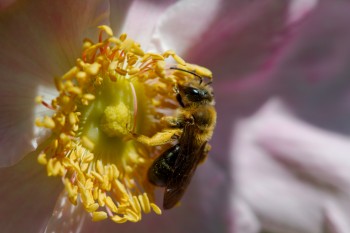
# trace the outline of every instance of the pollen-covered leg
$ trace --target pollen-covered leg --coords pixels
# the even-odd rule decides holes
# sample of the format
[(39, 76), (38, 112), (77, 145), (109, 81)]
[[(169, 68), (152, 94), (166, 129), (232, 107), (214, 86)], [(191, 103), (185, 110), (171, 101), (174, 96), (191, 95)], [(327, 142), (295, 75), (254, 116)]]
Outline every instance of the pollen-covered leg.
[(132, 135), (133, 139), (137, 141), (146, 145), (151, 146), (163, 145), (174, 141), (178, 139), (180, 136), (182, 132), (182, 130), (180, 129), (167, 129), (165, 130), (157, 133), (151, 137), (146, 136), (144, 135), (140, 135), (132, 133)]

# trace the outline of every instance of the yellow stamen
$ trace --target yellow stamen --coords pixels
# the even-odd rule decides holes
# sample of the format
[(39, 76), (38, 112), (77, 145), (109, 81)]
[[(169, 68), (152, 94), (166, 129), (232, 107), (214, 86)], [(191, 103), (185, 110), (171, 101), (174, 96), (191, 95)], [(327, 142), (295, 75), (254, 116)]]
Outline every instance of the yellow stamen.
[(196, 73), (201, 76), (209, 78), (212, 78), (212, 72), (208, 69), (204, 67), (197, 65), (190, 64), (186, 63), (188, 64), (186, 65), (189, 71), (192, 71)]
[(150, 204), (150, 205), (154, 212), (159, 215), (162, 213), (161, 210), (158, 206), (153, 203)]
[(46, 165), (47, 163), (46, 154), (45, 153), (41, 153), (38, 157), (38, 162), (43, 165)]
[(82, 136), (81, 140), (81, 144), (90, 151), (93, 151), (94, 147), (94, 143), (87, 137), (86, 136)]
[(114, 222), (119, 223), (124, 223), (129, 220), (127, 218), (118, 216), (119, 215), (115, 215), (111, 218)]
[[(38, 103), (42, 104), (52, 110), (53, 114), (36, 119), (35, 125), (46, 128), (52, 131), (52, 140), (44, 148), (38, 156), (38, 162), (46, 167), (48, 176), (61, 176), (70, 202), (74, 205), (81, 203), (86, 211), (90, 213), (93, 221), (98, 221), (108, 218), (117, 223), (141, 221), (142, 213), (150, 213), (152, 209), (157, 214), (161, 214), (161, 210), (155, 203), (154, 188), (146, 178), (148, 169), (166, 143), (174, 141), (172, 136), (181, 134), (181, 129), (171, 129), (164, 131), (160, 119), (166, 116), (164, 112), (176, 111), (175, 101), (174, 84), (185, 79), (187, 74), (180, 74), (175, 70), (165, 69), (171, 66), (183, 67), (187, 70), (193, 70), (201, 75), (211, 77), (211, 72), (203, 67), (188, 64), (173, 51), (169, 50), (162, 54), (144, 52), (139, 44), (123, 34), (118, 37), (113, 37), (113, 31), (107, 26), (101, 25), (99, 37), (96, 43), (89, 39), (84, 39), (82, 57), (77, 59), (75, 65), (66, 73), (62, 77), (54, 78), (54, 84), (59, 93), (57, 97), (51, 101), (51, 106), (43, 101), (43, 97), (39, 96), (34, 100)], [(140, 136), (137, 143), (133, 138), (133, 132), (142, 135), (160, 135), (148, 146), (139, 143), (144, 141), (147, 145), (147, 138)], [(176, 64), (167, 64), (168, 57), (172, 57)]]
[(173, 57), (175, 61), (181, 65), (185, 66), (186, 64), (186, 63), (182, 58), (175, 54), (174, 53)]
[(112, 212), (117, 213), (118, 211), (118, 210), (117, 206), (116, 206), (111, 198), (112, 197), (107, 196), (109, 197), (106, 197), (105, 203)]
[(140, 204), (142, 208), (145, 213), (149, 213), (151, 211), (150, 206), (149, 200), (146, 194), (142, 194), (144, 195), (140, 195), (138, 196)]
[(108, 217), (106, 212), (102, 211), (96, 211), (98, 212), (93, 212), (92, 215), (92, 220), (95, 221), (100, 221), (106, 219)]
[(110, 27), (109, 27), (105, 25), (100, 25), (102, 26), (98, 26), (98, 28), (105, 32), (110, 36), (113, 36), (113, 32)]

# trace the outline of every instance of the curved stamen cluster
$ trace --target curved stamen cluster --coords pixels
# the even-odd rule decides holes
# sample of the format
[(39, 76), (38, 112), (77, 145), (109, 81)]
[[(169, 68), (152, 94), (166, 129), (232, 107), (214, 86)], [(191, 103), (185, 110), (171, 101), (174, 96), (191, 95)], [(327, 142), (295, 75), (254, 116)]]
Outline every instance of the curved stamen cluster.
[[(53, 111), (52, 115), (36, 119), (36, 125), (51, 130), (52, 136), (42, 145), (43, 149), (38, 157), (39, 163), (46, 165), (48, 176), (61, 176), (70, 201), (74, 205), (81, 203), (87, 212), (91, 213), (92, 219), (96, 221), (108, 218), (118, 223), (129, 221), (136, 222), (140, 220), (142, 212), (149, 213), (152, 209), (156, 214), (161, 214), (161, 210), (154, 202), (154, 190), (146, 178), (147, 170), (157, 152), (157, 148), (150, 148), (131, 140), (130, 134), (135, 131), (139, 133), (151, 135), (161, 130), (161, 119), (164, 115), (164, 109), (173, 110), (177, 107), (173, 96), (173, 84), (184, 77), (167, 72), (165, 59), (172, 57), (177, 66), (183, 67), (206, 75), (206, 70), (188, 64), (171, 50), (162, 54), (150, 53), (145, 53), (138, 44), (123, 34), (118, 38), (114, 37), (111, 29), (106, 26), (100, 26), (100, 35), (99, 40), (96, 44), (89, 40), (84, 40), (82, 58), (76, 59), (76, 65), (61, 77), (54, 80), (59, 95), (49, 103), (45, 102), (41, 97), (37, 97), (37, 101)], [(107, 38), (103, 40), (103, 33), (107, 34)]]

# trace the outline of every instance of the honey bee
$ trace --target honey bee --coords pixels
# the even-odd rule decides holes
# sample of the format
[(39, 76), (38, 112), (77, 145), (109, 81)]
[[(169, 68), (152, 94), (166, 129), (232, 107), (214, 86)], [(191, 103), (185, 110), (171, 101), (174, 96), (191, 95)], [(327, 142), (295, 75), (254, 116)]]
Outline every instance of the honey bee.
[(165, 187), (163, 206), (164, 209), (169, 209), (175, 206), (183, 196), (199, 163), (204, 161), (210, 149), (208, 142), (211, 139), (216, 122), (216, 111), (214, 107), (214, 95), (210, 83), (203, 83), (203, 78), (197, 74), (193, 72), (174, 67), (173, 69), (189, 73), (199, 78), (199, 80), (191, 79), (183, 84), (179, 84), (175, 87), (176, 99), (180, 106), (175, 116), (168, 116), (164, 118), (170, 128), (149, 138), (143, 135), (134, 136), (139, 141), (149, 145), (164, 144), (171, 141), (177, 140), (177, 143), (161, 154), (153, 163), (148, 171), (148, 178), (151, 183), (157, 186)]

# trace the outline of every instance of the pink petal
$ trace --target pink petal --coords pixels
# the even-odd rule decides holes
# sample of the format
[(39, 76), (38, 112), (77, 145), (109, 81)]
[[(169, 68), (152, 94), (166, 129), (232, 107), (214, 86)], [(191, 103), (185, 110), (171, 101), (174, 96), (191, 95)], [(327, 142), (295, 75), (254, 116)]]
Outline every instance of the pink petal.
[(268, 0), (266, 1), (248, 1), (239, 5), (238, 7), (234, 4), (227, 4), (220, 14), (208, 29), (201, 40), (190, 49), (188, 55), (189, 59), (197, 63), (207, 66), (212, 69), (217, 81), (224, 79), (236, 80), (254, 72), (260, 68), (270, 54), (274, 52), (274, 44), (276, 48), (277, 42), (280, 37), (285, 26), (285, 19), (288, 5), (287, 1), (282, 1)]
[(238, 199), (235, 194), (232, 198), (232, 202), (233, 216), (232, 215), (233, 223), (232, 228), (230, 232), (235, 233), (259, 233), (261, 229), (260, 224), (254, 212), (243, 200), (239, 199)]
[(290, 3), (287, 22), (291, 24), (296, 22), (299, 20), (300, 20), (306, 15), (318, 4), (319, 0), (292, 0)]
[[(298, 122), (280, 100), (272, 99), (251, 118), (239, 122), (235, 130), (235, 140), (232, 146), (232, 162), (235, 167), (233, 174), (237, 180), (235, 192), (241, 199), (245, 201), (257, 216), (264, 230), (282, 233), (287, 232), (320, 232), (326, 228), (343, 229), (348, 229), (344, 219), (348, 219), (350, 215), (348, 208), (349, 192), (347, 183), (342, 186), (337, 186), (336, 174), (343, 174), (341, 164), (349, 162), (338, 153), (343, 154), (344, 149), (350, 146), (350, 140), (347, 144), (336, 135), (323, 133), (304, 123)], [(311, 164), (315, 165), (315, 163), (329, 165), (328, 169), (324, 169), (316, 175), (317, 167), (307, 166)], [(330, 141), (318, 140), (326, 136)], [(339, 164), (335, 169), (332, 164)], [(330, 162), (331, 158), (336, 161)], [(333, 179), (333, 184), (329, 181)]]
[[(324, 217), (325, 221), (325, 232), (335, 233), (350, 232), (349, 215), (349, 205), (348, 198), (341, 203), (329, 202), (326, 205)], [(343, 207), (344, 208), (339, 208), (339, 206)]]
[[(243, 98), (250, 102), (258, 102), (273, 91), (275, 74), (277, 68), (280, 62), (284, 57), (289, 46), (294, 43), (295, 31), (304, 24), (310, 14), (315, 10), (316, 4), (302, 4), (295, 1), (281, 1), (277, 2), (273, 1), (265, 1), (247, 2), (239, 4), (232, 4), (226, 7), (222, 14), (222, 17), (218, 18), (204, 36), (206, 40), (203, 40), (191, 49), (189, 54), (189, 58), (197, 63), (204, 64), (213, 70), (215, 80), (214, 85), (215, 89), (220, 89), (219, 95), (223, 98), (229, 98), (237, 100), (229, 103), (235, 103)], [(289, 17), (294, 17), (293, 22), (286, 19)], [(296, 8), (301, 11), (296, 13)]]
[(42, 232), (50, 215), (51, 215), (54, 205), (59, 193), (63, 188), (59, 179), (51, 178), (47, 178), (45, 169), (37, 163), (35, 155), (31, 154), (26, 157), (20, 162), (13, 167), (0, 169), (0, 196), (1, 200), (0, 205), (0, 226), (1, 232)]
[(318, 182), (331, 187), (341, 190), (350, 186), (350, 157), (349, 153), (350, 149), (350, 137), (348, 137), (321, 129), (310, 125), (294, 118), (278, 109), (275, 113), (271, 112), (269, 117), (265, 115), (264, 124), (257, 133), (257, 142), (272, 156), (287, 166), (289, 166), (294, 170), (303, 176), (311, 178)]
[(0, 3), (0, 11), (5, 9), (13, 4), (16, 0), (1, 0)]
[(72, 205), (68, 198), (65, 190), (61, 192), (58, 198), (52, 215), (49, 220), (45, 229), (45, 233), (66, 232), (74, 233), (78, 233), (82, 232), (83, 225), (86, 220), (86, 213), (82, 206), (78, 204), (77, 206)]
[(132, 14), (129, 12), (134, 8), (132, 7), (136, 4), (135, 0), (124, 1), (116, 0), (111, 0), (113, 1), (109, 1), (110, 9), (109, 20), (110, 18), (110, 26), (116, 36), (121, 33), (124, 33), (123, 28), (124, 28), (123, 23), (125, 25), (128, 14)]
[(205, 4), (200, 0), (193, 0), (189, 1), (180, 1), (167, 9), (157, 23), (154, 33), (152, 36), (153, 42), (159, 50), (163, 51), (171, 49), (175, 51), (180, 55), (183, 56), (188, 49), (199, 42), (201, 40), (206, 38), (202, 37), (203, 33), (209, 29), (214, 18), (218, 16), (219, 11), (222, 1), (218, 0), (206, 1)]
[(246, 156), (250, 157), (236, 163), (236, 169), (235, 176), (237, 180), (236, 188), (238, 197), (245, 201), (259, 218), (262, 229), (278, 232), (285, 232), (294, 230), (296, 232), (318, 232), (321, 224), (321, 203), (324, 198), (322, 194), (300, 183), (292, 177), (280, 167), (275, 167), (274, 162), (268, 159), (265, 155), (258, 151), (255, 154), (251, 151), (242, 147), (244, 146), (238, 146), (236, 156)]
[(347, 26), (350, 19), (347, 9), (350, 7), (350, 3), (346, 1), (321, 1), (298, 30), (295, 37), (288, 47), (277, 65), (272, 78), (275, 82), (278, 92), (294, 110), (297, 115), (305, 120), (324, 128), (343, 133), (349, 134), (350, 130), (349, 120), (350, 116), (350, 79), (348, 78), (350, 74), (349, 66), (350, 54), (350, 28)]
[(0, 166), (8, 166), (15, 163), (33, 148), (30, 142), (33, 137), (34, 107), (34, 97), (42, 93), (37, 93), (39, 86), (53, 86), (53, 77), (61, 75), (73, 65), (81, 47), (82, 39), (89, 33), (91, 29), (95, 30), (95, 26), (106, 21), (108, 6), (104, 1), (74, 2), (68, 1), (34, 1), (16, 2), (13, 6), (1, 12), (0, 29), (2, 48), (0, 52), (0, 75), (3, 85), (0, 86), (0, 151), (2, 155), (0, 159)]
[(133, 39), (137, 42), (141, 44), (142, 48), (146, 50), (146, 51), (150, 49), (151, 36), (155, 28), (156, 24), (159, 19), (164, 13), (167, 8), (171, 5), (173, 1), (155, 1), (137, 0), (126, 3), (122, 3), (119, 1), (111, 1), (111, 20), (112, 28), (116, 33), (127, 33), (129, 37)]

